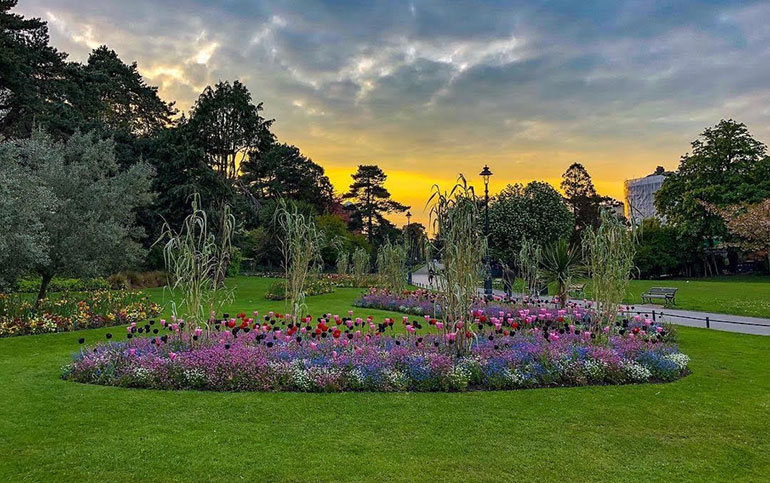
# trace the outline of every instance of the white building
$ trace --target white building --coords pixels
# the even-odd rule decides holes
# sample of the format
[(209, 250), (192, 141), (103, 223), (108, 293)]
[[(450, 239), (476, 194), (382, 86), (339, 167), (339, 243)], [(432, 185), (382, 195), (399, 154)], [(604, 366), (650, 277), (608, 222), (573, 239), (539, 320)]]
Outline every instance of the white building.
[(655, 217), (661, 219), (663, 218), (658, 214), (654, 204), (654, 196), (665, 180), (667, 176), (660, 174), (653, 174), (642, 178), (630, 179), (625, 181), (625, 195), (626, 217), (633, 222), (638, 223), (645, 219)]

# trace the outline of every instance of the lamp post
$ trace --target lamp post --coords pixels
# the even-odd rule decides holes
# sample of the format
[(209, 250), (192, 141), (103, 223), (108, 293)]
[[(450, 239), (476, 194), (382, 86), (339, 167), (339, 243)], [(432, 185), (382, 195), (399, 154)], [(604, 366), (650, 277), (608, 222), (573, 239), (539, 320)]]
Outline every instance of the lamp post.
[(408, 243), (408, 262), (407, 260), (408, 277), (407, 281), (409, 285), (412, 285), (412, 239), (410, 231), (410, 226), (411, 212), (407, 211), (406, 215), (407, 221), (406, 231)]
[(493, 173), (492, 173), (489, 168), (486, 164), (480, 174), (484, 180), (485, 192), (485, 236), (487, 239), (487, 246), (485, 251), (485, 255), (486, 277), (484, 283), (484, 292), (486, 296), (490, 296), (493, 294), (492, 287), (492, 283), (488, 244), (489, 230), (489, 180)]

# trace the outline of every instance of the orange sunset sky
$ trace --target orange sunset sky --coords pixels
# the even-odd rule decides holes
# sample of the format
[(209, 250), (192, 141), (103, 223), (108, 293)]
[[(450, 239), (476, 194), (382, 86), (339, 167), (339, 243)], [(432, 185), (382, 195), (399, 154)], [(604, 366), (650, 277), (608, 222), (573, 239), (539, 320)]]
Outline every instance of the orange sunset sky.
[(434, 183), (449, 187), (462, 172), (478, 187), (481, 183), (477, 174), (486, 162), (493, 169), (492, 193), (509, 183), (544, 180), (558, 186), (562, 172), (575, 160), (586, 165), (600, 193), (622, 199), (624, 179), (648, 175), (658, 164), (672, 170), (700, 131), (726, 117), (744, 121), (756, 138), (770, 141), (770, 6), (765, 2), (450, 2), (390, 1), (380, 2), (192, 0), (169, 2), (148, 1), (30, 0), (20, 2), (18, 12), (49, 21), (52, 44), (82, 62), (93, 48), (106, 43), (127, 62), (136, 61), (143, 76), (182, 111), (187, 111), (203, 88), (220, 80), (239, 79), (249, 87), (255, 100), (264, 102), (264, 116), (277, 119), (273, 128), (280, 141), (293, 144), (324, 167), (338, 191), (345, 191), (357, 164), (379, 164), (389, 176), (387, 187), (398, 201), (411, 205), (415, 221), (428, 222), (424, 204)]

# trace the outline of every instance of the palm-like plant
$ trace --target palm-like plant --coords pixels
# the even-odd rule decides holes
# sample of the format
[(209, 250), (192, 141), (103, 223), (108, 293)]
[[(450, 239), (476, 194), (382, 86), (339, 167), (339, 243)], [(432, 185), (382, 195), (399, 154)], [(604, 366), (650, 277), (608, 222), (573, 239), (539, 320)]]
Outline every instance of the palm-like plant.
[(541, 263), (541, 274), (545, 281), (557, 283), (557, 293), (561, 307), (564, 307), (567, 300), (569, 287), (573, 279), (585, 273), (581, 263), (580, 253), (578, 249), (570, 245), (565, 237), (547, 246), (543, 253)]

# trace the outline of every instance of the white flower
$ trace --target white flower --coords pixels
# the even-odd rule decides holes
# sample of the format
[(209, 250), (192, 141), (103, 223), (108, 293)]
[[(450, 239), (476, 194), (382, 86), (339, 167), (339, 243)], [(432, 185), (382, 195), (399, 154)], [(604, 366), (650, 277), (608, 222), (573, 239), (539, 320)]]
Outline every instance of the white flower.
[(666, 356), (667, 359), (675, 363), (680, 371), (686, 369), (688, 365), (690, 358), (685, 354), (679, 352), (673, 353)]

